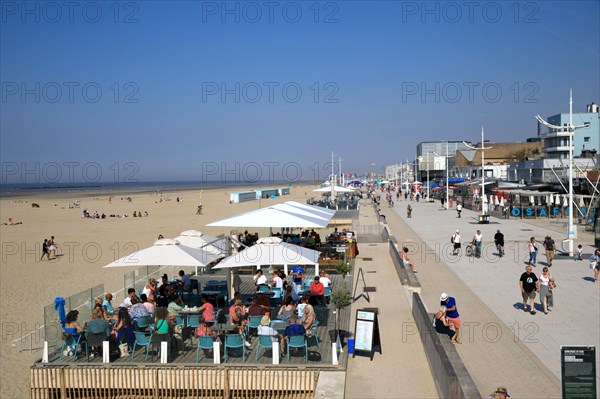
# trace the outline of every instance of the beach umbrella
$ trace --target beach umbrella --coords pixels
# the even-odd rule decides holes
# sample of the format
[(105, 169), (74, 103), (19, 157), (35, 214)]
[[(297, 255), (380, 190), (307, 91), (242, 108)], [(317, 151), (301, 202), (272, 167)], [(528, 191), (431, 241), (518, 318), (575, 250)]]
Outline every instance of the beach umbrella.
[(220, 261), (213, 269), (218, 269), (260, 266), (265, 265), (284, 265), (284, 271), (287, 275), (287, 265), (315, 265), (317, 269), (315, 274), (318, 274), (318, 262), (321, 252), (293, 244), (281, 242), (279, 243), (272, 243), (256, 244), (243, 250)]
[[(344, 187), (335, 185), (337, 186), (333, 186), (333, 191), (336, 192), (355, 192), (355, 190), (351, 188)], [(332, 191), (332, 187), (321, 187), (321, 188), (313, 190), (313, 192), (330, 192)]]
[(500, 206), (502, 207), (506, 206), (505, 205), (504, 197), (501, 197), (500, 200)]
[(325, 220), (329, 220), (335, 213), (335, 210), (330, 210), (326, 208), (308, 205), (304, 206), (296, 202), (291, 201), (284, 203), (276, 204), (272, 206), (275, 209), (296, 214), (298, 215), (312, 217)]
[(305, 214), (301, 214), (287, 210), (279, 209), (275, 206), (268, 207), (239, 214), (228, 218), (215, 221), (205, 226), (224, 227), (267, 227), (271, 228), (290, 227), (318, 228), (327, 227), (332, 216), (327, 217), (319, 216), (310, 216)]
[(499, 199), (497, 195), (495, 195), (494, 198), (494, 203), (495, 205), (499, 205), (500, 203)]
[(178, 266), (203, 267), (216, 260), (220, 257), (204, 250), (188, 247), (175, 240), (169, 239), (160, 239), (155, 242), (153, 246), (134, 252), (111, 263), (103, 267), (106, 268), (118, 267), (145, 266)]
[(549, 196), (548, 204), (553, 204), (554, 202), (554, 198), (552, 192)]
[(530, 195), (529, 198), (529, 202), (532, 206), (534, 203), (534, 196)]
[(204, 234), (197, 230), (188, 230), (182, 232), (178, 237), (173, 238), (182, 245), (189, 247), (203, 250), (215, 255), (224, 256), (229, 254), (229, 242), (227, 238), (220, 238)]
[(579, 199), (579, 207), (581, 208), (585, 207), (585, 204), (583, 196), (580, 196)]
[(563, 207), (567, 208), (566, 207), (568, 206), (568, 202), (567, 195), (563, 195)]

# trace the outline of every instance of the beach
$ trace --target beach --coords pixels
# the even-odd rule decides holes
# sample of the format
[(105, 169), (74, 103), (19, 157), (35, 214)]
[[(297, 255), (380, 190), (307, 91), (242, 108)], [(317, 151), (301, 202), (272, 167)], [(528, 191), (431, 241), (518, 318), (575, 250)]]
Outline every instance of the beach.
[[(292, 186), (289, 195), (230, 205), (229, 193), (233, 191), (246, 191), (254, 189), (248, 186), (207, 189), (202, 192), (202, 215), (195, 214), (200, 200), (199, 189), (153, 193), (101, 192), (38, 192), (0, 199), (0, 218), (3, 224), (10, 218), (19, 225), (1, 225), (0, 230), (2, 250), (0, 264), (0, 288), (2, 295), (0, 306), (0, 318), (2, 322), (2, 342), (0, 346), (0, 393), (2, 398), (24, 398), (29, 396), (29, 366), (42, 357), (43, 339), (43, 307), (53, 303), (56, 297), (66, 297), (104, 282), (105, 290), (119, 294), (113, 303), (117, 305), (122, 302), (123, 274), (136, 268), (129, 267), (104, 269), (103, 266), (130, 253), (135, 246), (140, 249), (151, 246), (160, 233), (167, 238), (177, 237), (184, 230), (198, 230), (211, 235), (229, 234), (232, 228), (222, 227), (204, 227), (210, 222), (243, 212), (290, 200), (302, 202), (313, 195), (314, 185)], [(43, 240), (53, 236), (58, 244), (57, 259), (40, 261)], [(29, 350), (29, 337), (12, 345), (12, 341), (33, 331), (33, 354)], [(90, 213), (107, 214), (105, 219), (82, 218), (84, 208)], [(268, 229), (253, 229), (261, 236), (268, 235)], [(147, 217), (133, 217), (133, 212), (148, 213)], [(110, 217), (110, 215), (126, 215), (129, 217)], [(38, 204), (40, 208), (32, 208), (32, 203)]]

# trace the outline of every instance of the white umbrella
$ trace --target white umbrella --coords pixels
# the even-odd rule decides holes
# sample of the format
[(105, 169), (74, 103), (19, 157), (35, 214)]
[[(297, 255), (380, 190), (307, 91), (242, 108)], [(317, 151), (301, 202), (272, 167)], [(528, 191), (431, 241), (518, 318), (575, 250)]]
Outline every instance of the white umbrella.
[[(297, 208), (307, 210), (321, 216), (328, 216), (333, 217), (337, 211), (335, 210), (322, 207), (305, 204), (294, 201), (287, 201), (282, 204), (291, 206)], [(277, 207), (277, 205), (274, 206)]]
[(530, 195), (529, 198), (529, 203), (532, 205), (534, 205), (534, 196)]
[(309, 216), (278, 209), (273, 206), (268, 207), (236, 215), (232, 217), (219, 220), (208, 224), (205, 226), (230, 227), (288, 227), (321, 228), (327, 226), (331, 218), (325, 219), (313, 216)]
[(585, 207), (585, 204), (583, 196), (580, 196), (579, 199), (579, 207), (581, 208)]
[(497, 195), (495, 195), (494, 198), (494, 203), (495, 205), (499, 205), (500, 203), (499, 199)]
[(549, 196), (548, 204), (553, 204), (554, 202), (554, 198), (552, 192)]
[(272, 204), (272, 208), (286, 212), (296, 214), (302, 216), (306, 216), (328, 221), (332, 218), (327, 213), (321, 212), (316, 211), (292, 206), (292, 205), (284, 203), (277, 204), (273, 205)]
[(268, 237), (263, 237), (258, 239), (257, 242), (259, 244), (277, 244), (282, 242), (282, 239), (278, 237), (272, 236)]
[(500, 206), (503, 207), (505, 206), (504, 198), (502, 196), (500, 199)]
[(568, 205), (567, 195), (563, 195), (563, 207), (565, 207), (565, 209)]
[[(335, 185), (337, 186), (333, 186), (333, 190), (335, 192), (355, 192), (355, 190), (354, 189), (340, 186)], [(313, 190), (313, 192), (331, 192), (332, 190), (332, 188), (330, 187), (324, 187), (317, 189)]]
[(283, 242), (275, 244), (256, 244), (224, 259), (216, 265), (212, 269), (231, 268), (255, 266), (259, 267), (262, 265), (284, 265), (286, 275), (287, 273), (287, 265), (291, 264), (296, 265), (316, 265), (318, 275), (318, 260), (321, 253), (318, 251), (292, 244)]
[(179, 236), (174, 239), (180, 243), (180, 244), (192, 248), (201, 249), (217, 256), (223, 256), (228, 254), (229, 242), (226, 238), (220, 238), (203, 234), (202, 232), (195, 230), (188, 230), (183, 232)]
[(170, 239), (162, 239), (155, 242), (153, 246), (134, 252), (111, 263), (105, 266), (106, 268), (136, 266), (187, 266), (204, 267), (220, 257), (206, 251), (181, 245), (178, 241)]

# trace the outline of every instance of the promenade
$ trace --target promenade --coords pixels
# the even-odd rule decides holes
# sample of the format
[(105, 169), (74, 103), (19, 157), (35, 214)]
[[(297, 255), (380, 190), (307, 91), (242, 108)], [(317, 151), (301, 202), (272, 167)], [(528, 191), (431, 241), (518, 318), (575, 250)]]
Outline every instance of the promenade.
[[(363, 298), (358, 299), (352, 306), (351, 330), (354, 330), (356, 309), (377, 307), (379, 312), (379, 323), (383, 354), (376, 352), (372, 361), (367, 357), (358, 356), (348, 359), (345, 390), (345, 398), (437, 398), (438, 394), (419, 335), (414, 333), (416, 329), (408, 300), (389, 256), (388, 243), (359, 243), (360, 254), (356, 259), (354, 275), (356, 280), (358, 270), (362, 267), (367, 287), (375, 287), (376, 291), (369, 293), (370, 302)], [(364, 226), (377, 225), (378, 221), (370, 202), (362, 200), (358, 223)], [(363, 292), (359, 282), (356, 296)], [(412, 334), (405, 334), (408, 330)]]
[[(439, 203), (409, 202), (413, 208), (411, 220), (406, 218), (407, 201), (396, 201), (394, 210), (382, 204), (382, 213), (386, 215), (388, 226), (401, 245), (407, 245), (418, 272), (417, 276), (422, 286), (421, 296), (432, 313), (439, 307), (439, 296), (443, 291), (456, 298), (463, 325), (461, 336), (463, 343), (457, 346), (457, 350), (481, 393), (486, 395), (497, 386), (507, 386), (512, 398), (557, 398), (561, 396), (560, 379), (560, 345), (600, 345), (599, 313), (599, 286), (590, 281), (591, 272), (586, 261), (576, 262), (569, 258), (558, 256), (549, 272), (556, 278), (558, 286), (555, 290), (555, 307), (545, 316), (536, 298), (537, 315), (532, 315), (523, 311), (518, 281), (528, 259), (526, 243), (532, 235), (541, 241), (547, 233), (553, 236), (558, 245), (562, 237), (556, 232), (518, 220), (502, 220), (492, 219), (490, 225), (478, 225), (476, 212), (464, 210), (459, 220), (455, 210), (445, 211)], [(464, 253), (464, 247), (478, 228), (482, 230), (485, 244), (482, 259), (469, 258)], [(506, 256), (498, 259), (493, 243), (493, 236), (498, 228), (505, 234)], [(463, 255), (453, 257), (450, 238), (456, 229), (460, 229), (463, 245)], [(546, 260), (542, 248), (534, 273), (539, 276)], [(584, 252), (588, 258), (593, 251), (591, 246), (584, 244)]]

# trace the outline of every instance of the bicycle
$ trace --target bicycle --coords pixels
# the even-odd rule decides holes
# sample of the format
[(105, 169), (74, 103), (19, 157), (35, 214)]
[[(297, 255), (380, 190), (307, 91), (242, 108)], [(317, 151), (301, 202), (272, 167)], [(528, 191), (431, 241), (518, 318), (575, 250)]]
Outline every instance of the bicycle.
[(503, 245), (499, 243), (496, 244), (496, 245), (498, 257), (501, 258), (504, 254)]
[(471, 242), (466, 246), (465, 251), (466, 255), (470, 257), (473, 256), (479, 258), (481, 255), (479, 247), (474, 243), (476, 242)]

